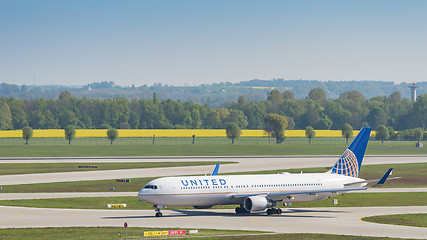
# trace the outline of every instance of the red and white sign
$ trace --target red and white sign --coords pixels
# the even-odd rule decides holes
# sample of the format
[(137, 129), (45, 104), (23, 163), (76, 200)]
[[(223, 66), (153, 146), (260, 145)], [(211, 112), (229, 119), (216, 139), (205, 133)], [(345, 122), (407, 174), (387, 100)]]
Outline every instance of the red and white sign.
[(124, 227), (126, 230), (128, 225), (127, 222), (124, 223)]
[(172, 230), (174, 231), (169, 231), (169, 235), (185, 235), (186, 234), (186, 230)]

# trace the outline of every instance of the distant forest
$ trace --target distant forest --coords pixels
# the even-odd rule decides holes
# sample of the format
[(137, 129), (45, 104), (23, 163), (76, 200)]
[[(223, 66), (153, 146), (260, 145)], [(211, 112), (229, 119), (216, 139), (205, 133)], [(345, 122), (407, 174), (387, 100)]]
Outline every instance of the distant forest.
[[(56, 98), (42, 97), (37, 98), (5, 96), (0, 98), (0, 129), (21, 129), (25, 126), (30, 126), (35, 129), (41, 129), (64, 128), (68, 125), (74, 125), (78, 128), (91, 129), (104, 129), (112, 127), (122, 129), (153, 129), (176, 128), (207, 129), (225, 128), (230, 122), (235, 122), (243, 129), (263, 129), (265, 116), (270, 113), (276, 113), (287, 117), (288, 123), (287, 129), (304, 129), (308, 126), (318, 129), (341, 129), (345, 123), (349, 123), (355, 129), (359, 129), (364, 126), (370, 126), (374, 128), (383, 125), (399, 130), (410, 129), (421, 127), (425, 130), (427, 121), (427, 94), (418, 95), (417, 102), (412, 102), (407, 98), (403, 98), (399, 91), (394, 91), (387, 95), (367, 98), (358, 90), (343, 91), (335, 98), (328, 97), (328, 92), (322, 88), (317, 88), (314, 83), (325, 84), (329, 83), (315, 81), (306, 88), (307, 96), (296, 98), (295, 88), (289, 88), (285, 90), (258, 88), (246, 88), (236, 85), (206, 86), (206, 89), (219, 89), (216, 97), (229, 96), (229, 103), (223, 100), (220, 107), (211, 106), (206, 102), (202, 105), (196, 101), (186, 99), (176, 100), (170, 98), (160, 99), (155, 88), (161, 93), (176, 94), (170, 89), (187, 89), (187, 95), (193, 98), (204, 98), (196, 90), (202, 90), (204, 86), (183, 88), (162, 86), (153, 86), (151, 96), (131, 96), (99, 97), (95, 98), (84, 96), (77, 97), (72, 94), (76, 92), (63, 89)], [(85, 89), (75, 90), (79, 93), (101, 94), (103, 87), (109, 91), (137, 93), (139, 88), (128, 88), (116, 87), (111, 83), (91, 84), (92, 90)], [(232, 93), (236, 94), (241, 93), (239, 89), (247, 90), (249, 95), (250, 91), (258, 92), (262, 99), (258, 101), (247, 97), (243, 94), (235, 99), (226, 94)], [(9, 93), (31, 93), (33, 89), (22, 86), (15, 90), (9, 89)], [(376, 87), (377, 82), (363, 82), (370, 85), (370, 91), (386, 91)], [(58, 88), (46, 89), (38, 88), (37, 91), (56, 92)], [(340, 81), (337, 85), (345, 83)], [(142, 87), (148, 89), (152, 87)]]
[[(324, 90), (326, 94), (326, 99), (337, 99), (343, 92), (356, 90), (360, 92), (368, 99), (378, 96), (388, 96), (396, 91), (401, 93), (402, 98), (410, 98), (410, 89), (407, 87), (413, 83), (404, 83), (396, 84), (392, 82), (376, 81), (326, 81), (304, 80), (285, 80), (281, 79), (267, 80), (254, 80), (234, 83), (203, 84), (198, 86), (172, 86), (157, 84), (150, 86), (131, 86), (125, 87), (119, 86), (112, 82), (91, 83), (80, 87), (50, 86), (32, 86), (7, 84), (3, 83), (0, 87), (0, 97), (11, 97), (17, 99), (24, 99), (28, 100), (41, 98), (50, 99), (57, 99), (61, 92), (66, 91), (70, 92), (73, 97), (95, 99), (101, 99), (121, 97), (129, 100), (134, 99), (150, 99), (155, 92), (159, 100), (170, 99), (177, 101), (198, 103), (203, 105), (207, 103), (210, 107), (219, 108), (226, 108), (233, 102), (237, 101), (240, 96), (244, 96), (248, 102), (259, 102), (265, 99), (269, 91), (273, 89), (277, 90), (281, 92), (290, 91), (294, 93), (295, 99), (305, 99), (312, 88), (320, 88)], [(427, 82), (417, 82), (418, 87), (417, 92), (420, 95), (427, 93)]]

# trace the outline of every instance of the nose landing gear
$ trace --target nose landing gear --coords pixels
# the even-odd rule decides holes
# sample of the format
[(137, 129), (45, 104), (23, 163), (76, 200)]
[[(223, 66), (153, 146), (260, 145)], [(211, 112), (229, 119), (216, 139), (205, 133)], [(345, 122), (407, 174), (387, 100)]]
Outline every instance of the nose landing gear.
[(152, 205), (156, 208), (155, 211), (156, 212), (155, 215), (157, 217), (162, 217), (163, 215), (160, 210), (160, 209), (164, 208), (164, 206), (156, 205)]

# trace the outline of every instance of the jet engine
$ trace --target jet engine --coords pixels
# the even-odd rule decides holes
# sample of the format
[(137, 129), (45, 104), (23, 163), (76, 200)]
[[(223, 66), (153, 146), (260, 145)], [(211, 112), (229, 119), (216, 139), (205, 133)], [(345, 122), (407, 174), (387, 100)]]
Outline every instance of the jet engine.
[(262, 211), (266, 209), (267, 208), (269, 208), (277, 206), (277, 202), (271, 201), (270, 201), (264, 197), (257, 196), (253, 196), (251, 197), (247, 197), (244, 201), (244, 207), (248, 212), (251, 211)]

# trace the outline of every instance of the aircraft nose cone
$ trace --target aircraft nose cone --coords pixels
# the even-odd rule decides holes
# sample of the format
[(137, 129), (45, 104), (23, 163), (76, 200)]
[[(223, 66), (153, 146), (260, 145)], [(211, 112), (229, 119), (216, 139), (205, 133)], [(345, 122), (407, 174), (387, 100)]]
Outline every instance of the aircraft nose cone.
[(138, 193), (139, 200), (142, 201), (144, 200), (144, 193), (142, 188)]

